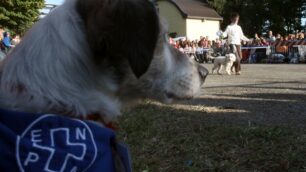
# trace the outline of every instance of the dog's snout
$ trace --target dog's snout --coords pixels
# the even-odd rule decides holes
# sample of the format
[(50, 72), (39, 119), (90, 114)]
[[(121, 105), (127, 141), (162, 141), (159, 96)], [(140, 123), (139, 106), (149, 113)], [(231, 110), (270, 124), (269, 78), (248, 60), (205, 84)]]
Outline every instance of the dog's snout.
[(209, 72), (204, 66), (200, 65), (198, 67), (199, 74), (202, 80), (203, 81), (204, 81), (209, 73)]

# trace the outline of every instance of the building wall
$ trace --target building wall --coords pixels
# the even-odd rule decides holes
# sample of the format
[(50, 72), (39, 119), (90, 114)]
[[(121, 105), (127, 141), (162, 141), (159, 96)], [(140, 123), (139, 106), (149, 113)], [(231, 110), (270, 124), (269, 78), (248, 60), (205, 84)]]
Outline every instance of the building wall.
[(162, 20), (166, 20), (168, 27), (169, 34), (170, 33), (175, 32), (179, 35), (176, 36), (186, 36), (187, 32), (186, 31), (186, 19), (183, 18), (179, 10), (171, 3), (167, 1), (157, 1), (159, 13), (160, 15)]
[(216, 33), (220, 30), (220, 21), (215, 20), (211, 20), (193, 19), (187, 19), (187, 37), (191, 40), (199, 39), (201, 35), (202, 36), (206, 37), (207, 35), (211, 41), (217, 38), (218, 37)]

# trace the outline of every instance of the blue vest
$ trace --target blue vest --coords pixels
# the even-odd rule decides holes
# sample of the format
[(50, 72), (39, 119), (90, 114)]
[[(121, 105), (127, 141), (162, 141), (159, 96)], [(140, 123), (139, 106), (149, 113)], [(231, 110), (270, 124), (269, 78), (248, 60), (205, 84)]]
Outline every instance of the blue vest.
[(77, 120), (56, 115), (42, 114), (35, 114), (0, 110), (0, 171), (3, 172), (85, 172), (115, 172), (114, 157), (114, 149), (123, 162), (127, 172), (131, 171), (130, 157), (126, 147), (116, 143), (115, 134), (112, 130), (102, 127), (94, 122)]

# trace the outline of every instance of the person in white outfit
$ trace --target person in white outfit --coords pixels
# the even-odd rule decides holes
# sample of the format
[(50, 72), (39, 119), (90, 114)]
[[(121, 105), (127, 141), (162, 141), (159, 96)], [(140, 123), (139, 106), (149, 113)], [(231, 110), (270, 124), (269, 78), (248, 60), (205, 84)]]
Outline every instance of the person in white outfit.
[(241, 26), (238, 25), (239, 19), (239, 14), (235, 13), (231, 16), (231, 24), (227, 26), (227, 27), (224, 33), (223, 34), (224, 37), (228, 37), (228, 42), (230, 46), (231, 53), (235, 53), (237, 58), (236, 62), (234, 64), (236, 75), (240, 75), (241, 67), (240, 62), (242, 58), (241, 45), (241, 41), (243, 40), (249, 42), (250, 40), (245, 36), (244, 35)]

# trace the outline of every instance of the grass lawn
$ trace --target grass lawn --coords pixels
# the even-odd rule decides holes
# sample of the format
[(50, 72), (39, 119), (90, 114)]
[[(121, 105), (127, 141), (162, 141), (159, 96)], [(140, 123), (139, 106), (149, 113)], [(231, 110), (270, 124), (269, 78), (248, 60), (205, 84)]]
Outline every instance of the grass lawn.
[(173, 172), (227, 171), (306, 171), (306, 130), (282, 125), (258, 125), (250, 123), (243, 125), (236, 125), (220, 120), (216, 122), (207, 121), (206, 115), (206, 111), (196, 111), (173, 108), (173, 105), (163, 105), (148, 101), (127, 112), (119, 119), (120, 127), (118, 139), (128, 144), (132, 155), (133, 167), (134, 171), (139, 172), (152, 172), (167, 171)]

